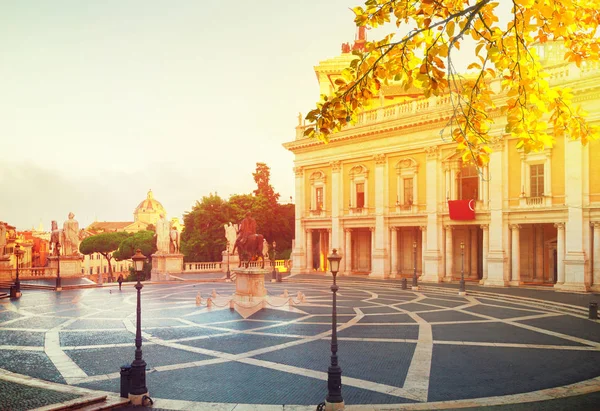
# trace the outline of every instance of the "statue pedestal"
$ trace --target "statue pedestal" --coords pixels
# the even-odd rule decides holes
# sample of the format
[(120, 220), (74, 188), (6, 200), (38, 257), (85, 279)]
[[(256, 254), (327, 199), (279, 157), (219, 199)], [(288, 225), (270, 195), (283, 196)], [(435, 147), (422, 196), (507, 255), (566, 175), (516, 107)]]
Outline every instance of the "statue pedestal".
[(236, 275), (236, 291), (234, 297), (236, 301), (248, 303), (252, 302), (255, 303), (261, 301), (266, 297), (267, 293), (265, 286), (264, 279), (266, 274), (269, 274), (269, 270), (257, 268), (251, 268), (243, 269), (237, 268), (233, 271)]
[(79, 277), (83, 276), (81, 269), (82, 261), (82, 256), (78, 255), (73, 256), (60, 256), (60, 260), (57, 256), (48, 256), (49, 266), (51, 269), (56, 270), (60, 263), (60, 274), (61, 278), (70, 277)]
[(183, 271), (183, 254), (166, 254), (156, 253), (151, 256), (152, 260), (151, 281), (170, 281), (169, 274), (181, 274)]

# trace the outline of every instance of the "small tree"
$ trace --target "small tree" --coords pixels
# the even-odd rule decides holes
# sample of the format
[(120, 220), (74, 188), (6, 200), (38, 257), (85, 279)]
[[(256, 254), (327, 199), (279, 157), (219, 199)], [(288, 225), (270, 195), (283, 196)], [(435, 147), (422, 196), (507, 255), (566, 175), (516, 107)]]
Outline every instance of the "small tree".
[[(120, 243), (118, 250), (113, 253), (113, 257), (118, 261), (131, 259), (138, 247), (144, 255), (148, 258), (157, 251), (156, 242), (153, 231), (144, 230), (146, 231), (140, 231), (130, 236)], [(144, 265), (142, 279), (144, 280), (150, 277), (151, 267), (151, 263), (145, 262)], [(130, 273), (126, 281), (132, 281), (136, 280), (135, 271), (130, 267)]]
[(118, 249), (120, 244), (130, 235), (124, 232), (111, 232), (98, 234), (85, 238), (80, 245), (80, 252), (85, 255), (89, 255), (94, 253), (98, 253), (105, 257), (107, 261), (109, 270), (109, 281), (113, 281), (113, 273), (111, 261), (114, 257), (113, 252)]

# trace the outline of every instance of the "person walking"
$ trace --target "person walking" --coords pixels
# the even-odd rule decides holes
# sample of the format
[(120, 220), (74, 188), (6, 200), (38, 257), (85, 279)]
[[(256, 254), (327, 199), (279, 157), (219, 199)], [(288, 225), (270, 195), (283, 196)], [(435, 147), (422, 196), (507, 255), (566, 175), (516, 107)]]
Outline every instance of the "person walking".
[(119, 290), (121, 291), (122, 284), (123, 280), (123, 276), (121, 272), (117, 280), (119, 285)]

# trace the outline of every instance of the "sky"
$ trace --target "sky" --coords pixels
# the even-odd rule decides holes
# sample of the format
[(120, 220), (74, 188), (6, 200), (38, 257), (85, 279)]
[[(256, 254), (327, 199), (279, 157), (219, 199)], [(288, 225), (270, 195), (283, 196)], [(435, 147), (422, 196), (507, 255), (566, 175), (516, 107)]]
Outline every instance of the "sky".
[(40, 226), (48, 231), (52, 219), (62, 224), (72, 210), (82, 228), (96, 221), (133, 221), (133, 211), (151, 189), (171, 217), (182, 218), (202, 197), (215, 193), (226, 199), (233, 194), (247, 194), (256, 188), (252, 175), (258, 162), (265, 162), (271, 169), (271, 183), (284, 202), (294, 195), (293, 155), (281, 146), (294, 139), (298, 113), (312, 109), (320, 94), (313, 67), (323, 60), (340, 55), (342, 42), (353, 42), (356, 30), (350, 8), (362, 3), (358, 0), (232, 0), (227, 2), (198, 0), (106, 0), (0, 1), (0, 219), (22, 230)]

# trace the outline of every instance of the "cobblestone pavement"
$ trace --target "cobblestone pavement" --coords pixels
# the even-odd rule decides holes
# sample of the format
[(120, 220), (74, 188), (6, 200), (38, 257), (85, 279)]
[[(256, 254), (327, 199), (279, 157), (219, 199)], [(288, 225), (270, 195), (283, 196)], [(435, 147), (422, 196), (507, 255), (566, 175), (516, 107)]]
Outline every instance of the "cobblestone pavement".
[(26, 385), (0, 379), (0, 410), (9, 410), (13, 411), (28, 410), (48, 405), (68, 401), (80, 397), (80, 395), (60, 392)]
[[(566, 404), (584, 407), (600, 390), (600, 322), (587, 320), (582, 304), (570, 304), (568, 298), (548, 303), (545, 292), (532, 290), (518, 296), (485, 288), (461, 298), (453, 288), (427, 284), (419, 291), (401, 290), (398, 281), (380, 281), (343, 277), (339, 279), (338, 306), (339, 359), (343, 372), (343, 397), (349, 409), (458, 409), (476, 406), (516, 410), (528, 404), (560, 409)], [(331, 276), (296, 276), (283, 283), (268, 283), (269, 298), (264, 309), (254, 302), (230, 311), (229, 300), (235, 286), (230, 283), (199, 283), (147, 284), (142, 291), (143, 356), (148, 365), (147, 385), (158, 409), (202, 409), (209, 404), (221, 403), (220, 409), (229, 410), (236, 404), (258, 404), (260, 409), (282, 409), (282, 404), (293, 404), (307, 410), (324, 400), (330, 352), (331, 322)], [(133, 361), (136, 294), (130, 283), (121, 290), (109, 288), (71, 290), (58, 293), (27, 289), (19, 301), (0, 301), (0, 368), (59, 384), (111, 392), (119, 392), (119, 366)], [(205, 305), (214, 290), (213, 307)], [(307, 296), (303, 302), (296, 293), (300, 292)], [(197, 305), (198, 292), (203, 300)]]

